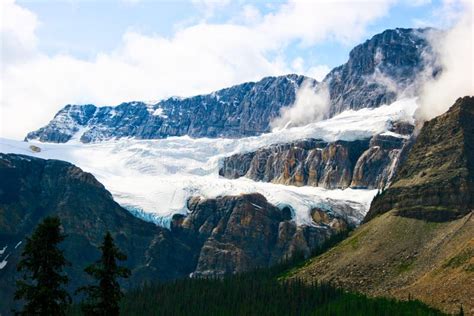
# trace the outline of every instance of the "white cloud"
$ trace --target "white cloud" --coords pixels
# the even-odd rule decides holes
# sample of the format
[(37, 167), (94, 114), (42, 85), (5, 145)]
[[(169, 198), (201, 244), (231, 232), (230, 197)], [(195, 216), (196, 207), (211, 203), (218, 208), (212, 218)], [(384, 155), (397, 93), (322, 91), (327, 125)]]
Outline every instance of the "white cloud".
[[(266, 75), (277, 75), (301, 69), (301, 73), (310, 74), (319, 79), (328, 71), (327, 66), (285, 61), (284, 49), (291, 43), (310, 46), (328, 38), (346, 42), (358, 41), (364, 34), (367, 24), (384, 15), (392, 4), (391, 0), (366, 2), (354, 1), (333, 1), (325, 0), (310, 2), (292, 0), (276, 7), (274, 12), (261, 16), (259, 12), (248, 8), (243, 10), (243, 16), (247, 15), (250, 23), (229, 22), (222, 24), (212, 24), (204, 22), (181, 28), (171, 37), (149, 36), (134, 32), (126, 32), (114, 51), (100, 53), (91, 60), (82, 60), (70, 55), (56, 55), (50, 56), (38, 51), (35, 30), (38, 24), (36, 15), (10, 0), (2, 3), (2, 12), (14, 12), (14, 18), (2, 20), (2, 61), (1, 86), (3, 90), (1, 97), (1, 135), (5, 137), (22, 138), (26, 133), (43, 125), (66, 103), (116, 104), (123, 101), (155, 99), (175, 95), (189, 95), (207, 92), (249, 80), (257, 80)], [(217, 5), (210, 1), (204, 1), (199, 5), (210, 6)], [(11, 56), (23, 56), (13, 60)]]
[(280, 116), (271, 122), (271, 127), (275, 130), (281, 130), (290, 127), (303, 126), (324, 119), (329, 109), (329, 92), (326, 85), (322, 84), (315, 88), (314, 83), (307, 79), (298, 90), (294, 104), (281, 110)]
[(204, 12), (204, 17), (207, 18), (214, 16), (214, 15), (218, 9), (220, 9), (224, 8), (230, 4), (231, 0), (191, 0), (192, 3)]
[(428, 5), (426, 4), (430, 4), (433, 2), (430, 0), (407, 0), (405, 1), (408, 5), (416, 7), (421, 6)]
[(15, 4), (13, 0), (2, 0), (0, 3), (0, 37), (1, 59), (2, 66), (3, 64), (15, 62), (29, 58), (35, 53), (37, 42), (37, 38), (35, 34), (35, 30), (38, 25), (38, 21), (35, 15), (31, 12)]
[(244, 22), (252, 24), (260, 21), (262, 17), (260, 11), (255, 7), (251, 5), (244, 5), (242, 15)]
[(310, 77), (314, 78), (319, 81), (322, 81), (324, 78), (330, 71), (331, 70), (329, 66), (325, 65), (316, 65), (318, 66), (313, 66), (308, 69), (304, 74)]
[[(417, 113), (418, 119), (427, 120), (443, 113), (454, 103), (457, 98), (469, 95), (474, 95), (474, 52), (473, 48), (474, 40), (474, 36), (473, 5), (471, 1), (467, 0), (461, 5), (464, 5), (463, 15), (457, 23), (445, 33), (431, 38), (431, 43), (441, 63), (443, 70), (439, 76), (435, 79), (427, 80), (422, 89), (420, 100), (421, 105)], [(451, 5), (458, 6), (460, 1), (448, 1), (447, 6)]]

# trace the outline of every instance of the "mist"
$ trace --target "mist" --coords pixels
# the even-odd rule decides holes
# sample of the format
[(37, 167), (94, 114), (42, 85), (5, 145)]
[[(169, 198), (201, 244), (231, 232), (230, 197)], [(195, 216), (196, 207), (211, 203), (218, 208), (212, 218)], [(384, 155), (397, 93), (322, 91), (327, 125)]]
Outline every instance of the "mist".
[(447, 111), (452, 104), (460, 97), (468, 95), (474, 95), (474, 88), (473, 39), (474, 35), (473, 26), (473, 4), (469, 1), (465, 1), (464, 6), (465, 10), (460, 18), (454, 26), (445, 32), (434, 33), (429, 38), (430, 43), (441, 67), (442, 71), (437, 77), (428, 79), (422, 84), (420, 96), (420, 104), (416, 114), (417, 120), (423, 121), (428, 120)]
[(288, 107), (282, 108), (280, 112), (280, 116), (272, 121), (270, 124), (272, 130), (280, 130), (292, 127), (302, 126), (325, 119), (328, 113), (330, 105), (329, 92), (326, 85), (320, 83), (316, 88), (314, 80), (305, 80), (297, 92), (294, 104)]

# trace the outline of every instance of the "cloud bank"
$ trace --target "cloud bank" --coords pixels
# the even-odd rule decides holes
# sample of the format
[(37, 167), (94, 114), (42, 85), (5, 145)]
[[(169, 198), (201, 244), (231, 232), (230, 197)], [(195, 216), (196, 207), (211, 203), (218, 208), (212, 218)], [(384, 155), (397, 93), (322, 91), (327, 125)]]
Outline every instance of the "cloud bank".
[(452, 28), (443, 33), (431, 36), (430, 42), (442, 68), (441, 74), (434, 79), (427, 80), (422, 87), (420, 98), (420, 106), (416, 114), (418, 119), (423, 121), (428, 120), (447, 111), (457, 98), (469, 95), (474, 95), (474, 53), (473, 49), (474, 37), (473, 4), (468, 0), (462, 3), (462, 15)]

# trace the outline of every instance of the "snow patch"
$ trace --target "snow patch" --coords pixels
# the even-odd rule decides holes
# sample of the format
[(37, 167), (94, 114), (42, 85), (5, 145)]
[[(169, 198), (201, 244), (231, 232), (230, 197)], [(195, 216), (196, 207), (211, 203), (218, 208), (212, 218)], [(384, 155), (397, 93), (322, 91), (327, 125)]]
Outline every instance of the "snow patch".
[(158, 116), (163, 118), (167, 118), (168, 116), (164, 114), (164, 112), (163, 108), (157, 108), (157, 109), (153, 111), (152, 115), (154, 116)]
[(251, 203), (251, 206), (252, 204), (255, 208), (259, 209), (263, 209), (263, 207), (254, 203)]
[(8, 262), (7, 260), (9, 256), (8, 254), (0, 263), (0, 270), (1, 270), (6, 266)]

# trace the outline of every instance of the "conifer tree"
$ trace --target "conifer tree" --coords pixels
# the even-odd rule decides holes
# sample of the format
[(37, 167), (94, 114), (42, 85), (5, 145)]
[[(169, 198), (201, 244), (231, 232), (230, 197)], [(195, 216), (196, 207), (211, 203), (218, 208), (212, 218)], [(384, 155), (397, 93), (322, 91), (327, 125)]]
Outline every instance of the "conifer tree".
[(22, 257), (17, 266), (17, 270), (22, 273), (21, 279), (17, 281), (17, 289), (15, 293), (15, 299), (24, 301), (23, 310), (15, 312), (18, 315), (64, 315), (67, 308), (71, 301), (70, 297), (63, 287), (68, 283), (69, 279), (62, 271), (65, 266), (69, 264), (65, 259), (63, 251), (58, 248), (58, 244), (62, 242), (66, 236), (61, 231), (59, 217), (47, 217), (38, 226), (31, 237), (27, 238), (22, 254)]
[(110, 233), (111, 232), (107, 232), (100, 248), (102, 255), (100, 259), (95, 263), (87, 267), (84, 271), (97, 280), (98, 285), (92, 285), (80, 288), (77, 292), (85, 292), (86, 297), (82, 305), (83, 312), (87, 315), (97, 315), (106, 316), (119, 315), (119, 302), (123, 295), (119, 284), (117, 278), (128, 278), (130, 275), (130, 270), (117, 264), (117, 260), (121, 261), (126, 260), (126, 255), (121, 252), (116, 246)]

